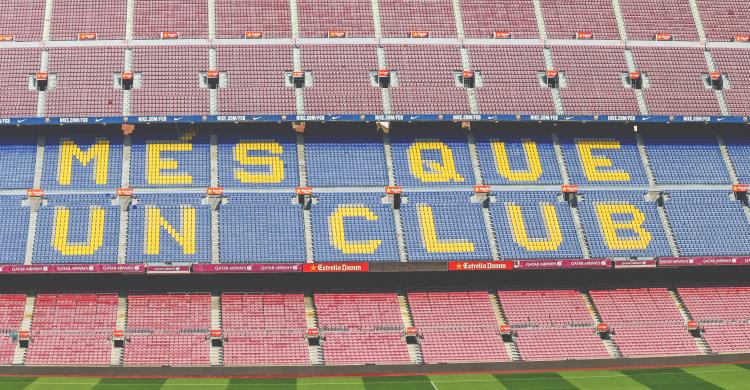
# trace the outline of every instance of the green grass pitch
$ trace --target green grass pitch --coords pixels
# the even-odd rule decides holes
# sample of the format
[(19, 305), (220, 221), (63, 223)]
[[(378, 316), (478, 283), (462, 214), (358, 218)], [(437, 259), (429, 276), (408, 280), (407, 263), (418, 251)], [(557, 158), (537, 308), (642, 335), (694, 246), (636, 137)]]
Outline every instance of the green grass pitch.
[(151, 390), (318, 390), (481, 390), (499, 389), (520, 390), (555, 390), (578, 389), (587, 390), (616, 389), (676, 389), (750, 389), (750, 365), (708, 365), (679, 368), (573, 371), (508, 374), (460, 374), (417, 376), (321, 377), (260, 379), (250, 378), (121, 378), (61, 377), (0, 377), (0, 390), (117, 390), (128, 389)]

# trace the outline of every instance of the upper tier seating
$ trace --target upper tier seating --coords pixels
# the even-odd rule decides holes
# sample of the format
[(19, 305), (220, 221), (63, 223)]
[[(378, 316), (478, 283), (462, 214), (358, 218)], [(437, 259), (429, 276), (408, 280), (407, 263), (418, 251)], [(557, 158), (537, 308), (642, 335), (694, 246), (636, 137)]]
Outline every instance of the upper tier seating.
[(326, 364), (403, 364), (411, 362), (405, 341), (402, 336), (403, 322), (396, 293), (340, 294), (326, 293), (324, 294), (315, 294), (315, 303), (319, 326), (323, 334), (323, 345)]
[(209, 342), (211, 299), (210, 294), (155, 294), (151, 295), (129, 295), (128, 300), (128, 314), (124, 360), (124, 364), (130, 366), (156, 366), (169, 365), (176, 366), (209, 365)]
[(371, 2), (367, 0), (337, 0), (324, 2), (313, 0), (299, 0), (297, 4), (299, 16), (300, 30), (301, 37), (307, 37), (318, 38), (327, 37), (327, 33), (331, 31), (345, 32), (347, 37), (357, 38), (362, 37), (374, 37), (374, 31)]
[(264, 38), (291, 38), (291, 22), (289, 0), (265, 0), (256, 2), (243, 0), (216, 0), (216, 24), (217, 38), (232, 38), (236, 39), (244, 37), (246, 32), (261, 32)]
[(89, 115), (110, 116), (122, 115), (122, 91), (114, 88), (113, 83), (113, 75), (122, 72), (123, 68), (124, 51), (122, 48), (104, 47), (79, 47), (75, 48), (60, 48), (50, 49), (49, 60), (49, 71), (58, 75), (56, 88), (48, 92), (47, 99), (46, 114), (54, 116), (85, 116)]
[(419, 340), (425, 363), (444, 363), (503, 361), (509, 360), (499, 333), (498, 323), (491, 307), (487, 291), (473, 291), (471, 292), (411, 292), (407, 295), (415, 325), (420, 336)]
[(162, 131), (144, 132), (136, 133), (132, 139), (132, 150), (130, 183), (132, 187), (206, 187), (210, 186), (209, 141), (209, 135), (192, 128), (188, 130), (170, 129), (166, 128)]
[(206, 0), (138, 0), (135, 2), (134, 29), (135, 39), (160, 39), (162, 32), (177, 32), (180, 38), (208, 38), (208, 5)]
[(39, 294), (36, 298), (32, 327), (32, 338), (24, 364), (32, 365), (110, 365), (112, 349), (111, 336), (116, 327), (118, 296), (114, 294)]
[[(52, 4), (53, 8), (52, 17), (52, 28), (51, 35), (53, 40), (77, 40), (79, 33), (96, 33), (96, 40), (108, 40), (123, 39), (125, 35), (127, 0), (117, 0), (109, 2), (104, 2), (96, 0), (55, 0)], [(155, 40), (158, 37), (150, 37)]]
[(666, 288), (638, 288), (631, 289), (593, 290), (589, 292), (604, 322), (608, 324), (613, 333), (612, 338), (620, 349), (624, 357), (672, 355), (693, 355), (699, 353), (693, 337), (689, 333), (673, 299), (669, 294)]
[(447, 0), (379, 0), (380, 16), (384, 37), (406, 38), (414, 31), (424, 31), (429, 32), (430, 36), (437, 38), (456, 37), (456, 28), (451, 1)]
[(28, 88), (29, 82), (28, 77), (32, 74), (40, 69), (40, 62), (41, 50), (32, 48), (14, 48), (0, 50), (0, 66), (3, 70), (0, 74), (0, 83), (3, 87), (0, 90), (0, 101), (5, 103), (0, 105), (0, 116), (6, 117), (19, 116), (36, 116), (37, 110), (38, 93)]
[(664, 115), (720, 115), (720, 111), (714, 90), (707, 88), (702, 77), (708, 72), (703, 49), (697, 48), (656, 47), (633, 47), (631, 50), (633, 54), (637, 70), (647, 75), (649, 86), (643, 90), (649, 109), (649, 114)]
[(519, 259), (580, 258), (582, 254), (573, 223), (570, 207), (561, 201), (557, 192), (547, 191), (524, 191), (520, 192), (499, 192), (495, 195), (496, 201), (490, 203), (490, 212), (501, 258), (506, 259)]
[(455, 46), (441, 45), (422, 45), (418, 46), (396, 45), (384, 45), (388, 68), (396, 71), (399, 85), (389, 89), (393, 113), (403, 113), (416, 114), (440, 112), (447, 113), (466, 114), (470, 112), (467, 94), (464, 87), (456, 85), (454, 72), (462, 70), (459, 48)]
[(469, 38), (492, 38), (496, 31), (509, 31), (514, 39), (531, 39), (538, 38), (537, 26), (532, 1), (526, 0), (522, 1), (510, 0), (460, 0), (465, 36)]
[(542, 0), (541, 2), (548, 38), (553, 39), (574, 39), (577, 32), (592, 32), (594, 39), (620, 40), (614, 13), (612, 7), (612, 2), (608, 0), (578, 0), (561, 2), (553, 0)]
[[(221, 88), (218, 93), (219, 105), (219, 112), (223, 114), (245, 114), (249, 113), (268, 114), (291, 114), (296, 112), (294, 93), (294, 89), (284, 85), (284, 72), (291, 71), (293, 67), (291, 46), (278, 45), (253, 45), (251, 46), (221, 46), (216, 49), (219, 70), (226, 73), (229, 80), (226, 88)], [(253, 61), (246, 60), (253, 57)]]
[(172, 115), (191, 114), (207, 114), (209, 110), (208, 88), (200, 88), (199, 77), (199, 72), (205, 72), (208, 67), (208, 48), (201, 46), (147, 46), (133, 49), (133, 72), (142, 74), (142, 88), (132, 89), (132, 114), (137, 115), (163, 115), (168, 112)]
[(619, 114), (636, 115), (640, 113), (633, 90), (622, 82), (621, 75), (627, 73), (627, 66), (622, 47), (559, 46), (552, 49), (556, 68), (563, 73), (566, 81), (566, 86), (559, 90), (563, 100), (565, 114), (583, 114), (594, 115), (604, 112)]
[(620, 4), (629, 40), (653, 40), (657, 33), (670, 33), (677, 41), (695, 41), (699, 39), (690, 7), (689, 2), (673, 0), (621, 0)]
[(472, 45), (467, 47), (475, 71), (481, 72), (482, 86), (476, 89), (477, 100), (480, 110), (484, 113), (519, 114), (551, 114), (555, 113), (550, 89), (544, 87), (539, 78), (539, 73), (546, 70), (542, 48), (537, 46), (498, 46)]
[[(0, 3), (0, 33), (3, 34), (13, 35), (15, 41), (36, 41), (41, 39), (43, 31), (45, 11), (45, 0), (15, 0), (11, 1), (5, 1)], [(8, 69), (3, 67), (6, 71)]]
[(305, 99), (305, 112), (309, 114), (324, 114), (333, 112), (345, 114), (359, 114), (363, 113), (376, 114), (382, 113), (381, 96), (380, 88), (372, 86), (369, 77), (369, 72), (377, 70), (378, 66), (375, 46), (367, 45), (310, 45), (302, 48), (302, 60), (304, 69), (312, 72), (313, 85), (304, 89)]
[(745, 7), (743, 2), (739, 0), (696, 0), (705, 33), (707, 41), (723, 42), (734, 40), (737, 35), (745, 35), (750, 33), (750, 11)]
[(303, 294), (278, 294), (272, 293), (238, 294), (224, 293), (221, 298), (222, 310), (222, 329), (226, 340), (224, 344), (224, 364), (229, 366), (242, 365), (306, 365), (310, 364), (305, 334), (306, 328), (304, 300)]
[(746, 103), (750, 98), (750, 51), (746, 50), (717, 48), (711, 51), (712, 57), (717, 71), (722, 72), (729, 81), (728, 88), (724, 88), (723, 92), (730, 114), (735, 115), (750, 115), (750, 108)]

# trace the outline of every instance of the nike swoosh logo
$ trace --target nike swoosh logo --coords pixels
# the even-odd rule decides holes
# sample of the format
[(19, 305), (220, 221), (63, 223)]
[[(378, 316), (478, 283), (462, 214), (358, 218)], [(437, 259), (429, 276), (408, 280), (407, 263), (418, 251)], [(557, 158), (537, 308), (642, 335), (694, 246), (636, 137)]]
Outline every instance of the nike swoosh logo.
[(341, 117), (342, 116), (334, 116), (330, 119), (335, 120)]
[(182, 119), (184, 118), (182, 117), (178, 117), (176, 118), (172, 119), (176, 121)]
[(491, 120), (496, 118), (496, 116), (492, 116), (488, 117), (488, 120)]
[(104, 120), (104, 118), (98, 118), (100, 119), (95, 119), (95, 122), (100, 122)]
[(574, 118), (575, 117), (570, 116), (566, 116), (565, 119), (566, 120), (570, 120)]
[(724, 117), (720, 118), (717, 118), (717, 121), (722, 121), (727, 118), (722, 118)]
[(641, 119), (646, 120), (647, 120), (651, 118), (649, 115), (648, 117), (644, 117)]
[(410, 116), (410, 118), (411, 120), (416, 119), (420, 116)]
[(23, 120), (18, 120), (17, 123), (21, 123), (26, 121), (26, 119), (21, 119)]
[(261, 119), (261, 117), (253, 117), (252, 120), (256, 120)]

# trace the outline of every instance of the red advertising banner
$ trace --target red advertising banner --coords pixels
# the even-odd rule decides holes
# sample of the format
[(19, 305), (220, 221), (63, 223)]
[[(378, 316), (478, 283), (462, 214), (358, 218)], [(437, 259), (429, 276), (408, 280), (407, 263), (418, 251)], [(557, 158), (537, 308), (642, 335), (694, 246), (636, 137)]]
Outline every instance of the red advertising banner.
[(313, 191), (312, 187), (296, 187), (295, 191), (297, 195), (312, 195)]
[(147, 265), (146, 268), (146, 274), (185, 274), (190, 273), (191, 267), (187, 265), (183, 266), (161, 265), (157, 266)]
[(27, 192), (27, 196), (30, 197), (43, 197), (44, 195), (44, 191), (41, 189), (28, 189)]
[(2, 34), (0, 34), (0, 41), (14, 41), (14, 35)]
[(290, 264), (286, 263), (272, 263), (264, 264), (255, 263), (251, 264), (194, 264), (192, 267), (192, 272), (197, 273), (279, 273), (302, 272), (303, 268), (303, 264), (301, 263)]
[(510, 261), (452, 261), (448, 263), (448, 271), (497, 271), (512, 270), (514, 267), (514, 263)]
[(87, 33), (79, 33), (78, 36), (78, 40), (81, 41), (96, 40), (97, 38), (97, 34), (93, 32), (89, 32)]
[(224, 188), (222, 187), (209, 187), (207, 190), (207, 195), (219, 196), (224, 194)]
[(246, 31), (244, 34), (245, 38), (248, 39), (260, 39), (263, 37), (263, 33), (262, 32), (254, 31)]
[(554, 269), (577, 268), (596, 268), (603, 269), (612, 268), (612, 261), (608, 259), (570, 259), (566, 260), (544, 259), (538, 260), (522, 260), (514, 262), (514, 268), (519, 269)]
[(307, 337), (311, 338), (315, 338), (319, 337), (319, 329), (317, 328), (308, 328), (306, 333)]
[(654, 259), (640, 260), (620, 259), (622, 260), (613, 260), (614, 266), (615, 269), (638, 268), (656, 268), (658, 262)]
[(567, 184), (561, 186), (561, 192), (566, 193), (577, 193), (578, 191), (578, 187), (577, 185)]
[(510, 334), (512, 329), (510, 325), (506, 324), (501, 324), (499, 329), (502, 334)]
[(408, 326), (410, 327), (406, 327), (405, 332), (406, 336), (416, 336), (417, 334), (417, 328), (413, 326)]
[(475, 185), (474, 188), (474, 192), (477, 193), (489, 193), (491, 188), (489, 185)]
[(659, 33), (655, 34), (655, 40), (658, 41), (669, 41), (673, 40), (672, 34), (668, 33)]
[(210, 336), (213, 338), (219, 338), (222, 336), (222, 332), (221, 330), (213, 329), (210, 332)]
[(125, 336), (124, 330), (114, 330), (113, 333), (113, 337), (117, 338), (121, 338)]
[(400, 186), (388, 186), (384, 188), (386, 193), (387, 194), (391, 195), (402, 194), (403, 190), (404, 189)]
[(597, 332), (602, 333), (606, 333), (609, 331), (609, 327), (608, 324), (604, 323), (598, 323), (597, 326)]
[(750, 42), (750, 35), (736, 35), (735, 38), (735, 42)]
[(365, 262), (359, 262), (357, 263), (322, 263), (304, 264), (303, 268), (303, 272), (310, 273), (337, 272), (369, 272), (369, 263)]
[[(116, 191), (116, 195), (119, 196), (133, 196), (134, 192), (132, 188), (118, 188)], [(132, 72), (131, 75), (132, 77)]]
[(508, 31), (495, 31), (494, 34), (494, 39), (511, 39), (511, 33)]
[(0, 266), (0, 273), (34, 274), (45, 273), (143, 273), (145, 269), (144, 264), (62, 264), (60, 265), (6, 265)]
[(344, 31), (328, 31), (327, 33), (327, 37), (330, 38), (345, 38), (346, 36), (346, 32)]
[(683, 258), (660, 258), (658, 261), (658, 267), (678, 267), (701, 266), (733, 266), (750, 265), (750, 257), (685, 257)]
[(734, 184), (732, 187), (732, 191), (738, 193), (744, 193), (748, 192), (748, 185), (746, 184)]
[(161, 39), (178, 39), (179, 35), (177, 32), (161, 32)]
[(593, 39), (593, 32), (587, 31), (579, 31), (581, 32), (577, 32), (575, 38), (579, 40), (589, 40)]
[(121, 74), (121, 78), (124, 80), (132, 80), (134, 76), (133, 72), (131, 71), (123, 71)]
[(413, 38), (429, 38), (430, 34), (428, 31), (413, 31), (411, 32), (410, 33), (410, 37)]
[(207, 78), (211, 78), (214, 79), (219, 78), (219, 71), (217, 70), (207, 70)]

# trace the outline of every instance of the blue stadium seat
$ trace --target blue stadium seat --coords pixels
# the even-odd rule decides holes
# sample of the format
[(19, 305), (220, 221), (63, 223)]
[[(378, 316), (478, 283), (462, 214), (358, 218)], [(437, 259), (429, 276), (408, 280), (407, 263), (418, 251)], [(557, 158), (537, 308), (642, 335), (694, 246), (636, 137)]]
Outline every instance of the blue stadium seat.
[(576, 184), (644, 185), (648, 185), (648, 180), (632, 131), (605, 131), (599, 132), (567, 130), (559, 132), (560, 141), (571, 183)]
[(228, 203), (220, 206), (220, 260), (224, 263), (271, 262), (305, 262), (306, 257), (304, 233), (301, 206), (292, 203), (293, 193), (232, 193), (227, 195)]
[(399, 257), (392, 209), (390, 205), (381, 203), (382, 193), (321, 193), (316, 195), (317, 203), (313, 205), (311, 210), (314, 254), (315, 262), (340, 261), (399, 261)]
[[(150, 127), (141, 131), (137, 131), (132, 138), (132, 150), (130, 183), (132, 187), (160, 188), (171, 187), (210, 187), (209, 133), (205, 131), (183, 130), (179, 132), (175, 129)], [(159, 155), (163, 163), (159, 165)]]
[[(137, 195), (138, 204), (132, 206), (129, 215), (127, 261), (132, 262), (211, 262), (211, 223), (210, 206), (202, 203), (203, 194), (189, 193), (163, 193)], [(149, 208), (152, 216), (152, 230), (151, 240), (148, 239), (147, 216)], [(165, 226), (159, 226), (159, 213), (173, 229), (171, 234)], [(194, 226), (194, 236), (189, 234)]]
[(750, 251), (750, 224), (743, 211), (739, 202), (731, 198), (730, 191), (704, 190), (682, 190), (669, 192), (670, 199), (665, 202), (665, 207), (681, 256), (720, 256), (747, 255)]
[(262, 128), (250, 127), (240, 132), (229, 129), (219, 132), (218, 158), (219, 162), (219, 185), (227, 188), (238, 187), (276, 188), (281, 187), (293, 188), (299, 186), (298, 159), (295, 134), (287, 127), (273, 126), (263, 126)]
[(413, 192), (407, 194), (408, 201), (401, 208), (401, 214), (409, 261), (472, 260), (492, 260), (491, 253), (486, 229), (480, 204), (470, 202), (473, 192), (463, 191), (457, 192)]
[(730, 159), (737, 175), (739, 182), (746, 184), (750, 183), (750, 141), (744, 128), (740, 131), (728, 132), (722, 133)]
[(308, 184), (315, 187), (368, 186), (388, 186), (388, 178), (382, 136), (372, 125), (361, 125), (347, 124), (346, 127), (307, 127), (304, 136)]
[(27, 189), (33, 186), (34, 173), (35, 167), (37, 138), (35, 132), (23, 131), (13, 131), (11, 132), (5, 132), (0, 139), (0, 172), (4, 172), (0, 177), (0, 188), (7, 189)]
[(78, 129), (70, 132), (62, 133), (58, 131), (45, 133), (45, 148), (42, 179), (42, 189), (114, 189), (120, 187), (122, 166), (122, 133), (118, 131), (111, 131), (98, 129), (94, 131)]
[(644, 199), (645, 193), (641, 191), (592, 191), (583, 192), (578, 204), (578, 208), (592, 257), (596, 258), (627, 257), (646, 257), (671, 256), (671, 250), (657, 211), (656, 201), (648, 201)]
[[(485, 184), (501, 185), (506, 184), (562, 184), (562, 179), (549, 132), (533, 131), (517, 131), (502, 129), (482, 130), (476, 131), (475, 140), (482, 173)], [(498, 158), (507, 160), (507, 166), (504, 160), (498, 161)], [(539, 165), (531, 163), (538, 161)], [(532, 152), (535, 147), (536, 153)]]
[(398, 185), (413, 187), (455, 186), (473, 186), (475, 182), (465, 131), (451, 126), (447, 130), (445, 125), (436, 125), (418, 125), (401, 129), (395, 129), (391, 131), (391, 140), (396, 181)]
[(33, 262), (39, 264), (62, 263), (117, 263), (120, 207), (112, 203), (113, 195), (107, 194), (88, 194), (86, 195), (50, 195), (46, 197), (46, 205), (39, 208), (33, 254)]
[[(496, 192), (496, 202), (490, 204), (490, 211), (500, 253), (500, 257), (504, 259), (530, 259), (551, 258), (576, 259), (582, 257), (582, 252), (576, 234), (569, 205), (558, 200), (558, 193), (550, 191), (531, 191), (517, 192)], [(549, 230), (545, 221), (545, 210), (549, 220)]]
[(675, 133), (659, 133), (658, 130), (644, 132), (643, 138), (657, 184), (732, 184), (717, 141), (713, 133), (698, 133), (686, 131), (679, 134), (679, 138), (675, 138)]
[(30, 208), (21, 205), (24, 197), (20, 196), (0, 196), (0, 216), (3, 222), (0, 226), (0, 240), (2, 243), (2, 250), (0, 250), (0, 263), (7, 264), (21, 264), (24, 262), (28, 230)]

